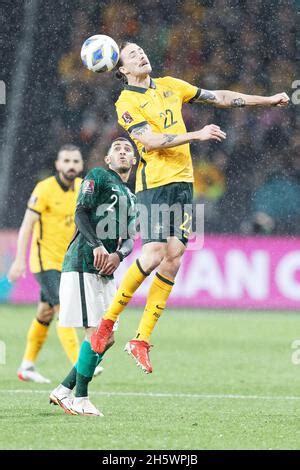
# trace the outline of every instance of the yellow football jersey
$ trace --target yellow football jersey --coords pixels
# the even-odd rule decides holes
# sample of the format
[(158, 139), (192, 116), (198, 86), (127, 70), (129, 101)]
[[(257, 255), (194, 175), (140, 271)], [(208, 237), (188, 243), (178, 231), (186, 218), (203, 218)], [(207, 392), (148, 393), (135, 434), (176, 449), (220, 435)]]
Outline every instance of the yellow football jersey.
[(33, 273), (53, 269), (61, 271), (64, 256), (75, 230), (74, 215), (78, 193), (82, 179), (77, 177), (74, 182), (74, 189), (68, 188), (62, 182), (57, 175), (45, 179), (37, 184), (33, 191), (28, 203), (28, 208), (33, 211), (39, 214), (40, 218), (34, 226), (30, 255), (30, 268)]
[[(151, 84), (148, 89), (139, 87), (126, 85), (116, 103), (116, 107), (119, 124), (130, 133), (135, 128), (146, 122), (150, 125), (153, 132), (158, 133), (181, 134), (187, 132), (182, 115), (182, 105), (196, 98), (199, 92), (198, 88), (184, 81), (171, 77), (164, 77), (151, 80)], [(193, 170), (189, 144), (163, 149), (154, 150), (147, 152), (141, 143), (133, 139), (139, 151), (140, 159), (136, 177), (136, 192), (168, 184), (174, 182), (193, 182)]]

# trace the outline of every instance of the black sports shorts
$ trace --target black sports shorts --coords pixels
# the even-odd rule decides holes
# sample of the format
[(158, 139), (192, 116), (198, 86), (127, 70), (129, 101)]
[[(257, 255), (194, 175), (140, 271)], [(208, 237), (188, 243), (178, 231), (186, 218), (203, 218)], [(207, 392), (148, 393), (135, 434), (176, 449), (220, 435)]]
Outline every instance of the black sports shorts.
[(47, 303), (51, 306), (58, 305), (59, 303), (59, 289), (61, 272), (57, 270), (46, 270), (48, 271), (43, 271), (34, 274), (41, 288), (40, 293), (40, 298), (41, 302)]
[(138, 219), (140, 223), (140, 231), (143, 244), (156, 241), (161, 242), (167, 242), (168, 237), (175, 236), (186, 245), (188, 241), (188, 237), (191, 231), (192, 225), (193, 184), (186, 182), (176, 182), (154, 188), (144, 190), (137, 193)]

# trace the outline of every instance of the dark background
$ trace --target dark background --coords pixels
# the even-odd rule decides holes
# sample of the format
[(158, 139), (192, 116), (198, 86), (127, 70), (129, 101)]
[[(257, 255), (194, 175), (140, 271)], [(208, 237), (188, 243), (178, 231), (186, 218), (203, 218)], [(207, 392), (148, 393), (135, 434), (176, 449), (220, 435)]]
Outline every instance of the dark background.
[[(94, 34), (108, 34), (119, 43), (125, 39), (139, 43), (149, 56), (153, 69), (153, 77), (171, 75), (207, 89), (229, 89), (250, 94), (268, 95), (283, 91), (291, 96), (294, 91), (291, 83), (300, 78), (296, 28), (298, 1), (211, 1), (157, 1), (77, 0), (39, 1), (36, 13), (29, 23), (34, 35), (30, 62), (22, 89), (19, 125), (14, 134), (14, 148), (5, 197), (1, 202), (2, 208), (1, 227), (14, 228), (20, 225), (28, 198), (36, 182), (53, 172), (53, 162), (60, 146), (65, 143), (74, 143), (81, 147), (87, 168), (102, 163), (111, 139), (123, 132), (118, 128), (114, 104), (122, 85), (111, 73), (98, 75), (84, 69), (80, 59), (80, 48), (85, 39)], [(194, 130), (210, 123), (219, 124), (227, 133), (227, 143), (192, 144), (191, 148), (195, 167), (195, 201), (205, 203), (205, 232), (282, 233), (291, 235), (300, 233), (300, 158), (299, 107), (291, 103), (287, 109), (269, 108), (220, 110), (200, 105), (184, 105), (184, 115), (188, 130)], [(17, 58), (18, 48), (25, 53), (28, 46), (24, 40), (24, 1), (0, 1), (0, 17), (1, 79), (5, 81), (7, 89), (7, 103), (11, 100), (19, 65)], [(2, 140), (8, 121), (8, 104), (0, 106), (0, 136)], [(2, 163), (6, 156), (2, 150)]]

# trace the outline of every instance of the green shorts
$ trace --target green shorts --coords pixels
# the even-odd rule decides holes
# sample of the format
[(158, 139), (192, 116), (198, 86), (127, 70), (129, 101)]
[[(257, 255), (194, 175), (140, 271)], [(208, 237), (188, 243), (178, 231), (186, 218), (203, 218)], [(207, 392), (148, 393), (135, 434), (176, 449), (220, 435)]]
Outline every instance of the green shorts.
[(59, 288), (60, 282), (61, 272), (57, 270), (46, 270), (48, 271), (43, 271), (34, 274), (36, 279), (39, 284), (41, 289), (40, 292), (40, 298), (41, 302), (48, 303), (50, 306), (59, 305)]
[(156, 241), (161, 242), (167, 242), (168, 237), (175, 236), (186, 245), (192, 228), (193, 183), (180, 182), (178, 183), (172, 183), (158, 187), (144, 190), (137, 193), (137, 201), (138, 219), (140, 223), (140, 231), (143, 244)]

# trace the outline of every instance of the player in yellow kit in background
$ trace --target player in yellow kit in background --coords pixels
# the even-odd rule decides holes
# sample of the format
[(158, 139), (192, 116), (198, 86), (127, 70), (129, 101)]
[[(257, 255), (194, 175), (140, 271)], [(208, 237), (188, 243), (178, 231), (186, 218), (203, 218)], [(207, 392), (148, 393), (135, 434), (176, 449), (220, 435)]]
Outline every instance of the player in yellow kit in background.
[[(157, 271), (148, 293), (145, 309), (135, 338), (127, 343), (125, 349), (147, 373), (153, 372), (149, 357), (149, 340), (156, 323), (163, 311), (174, 284), (174, 280), (180, 266), (181, 258), (185, 250), (191, 226), (191, 215), (184, 210), (186, 206), (191, 206), (192, 198), (193, 169), (189, 146), (190, 141), (223, 140), (227, 136), (217, 125), (208, 125), (201, 129), (193, 132), (186, 132), (181, 109), (183, 104), (198, 102), (223, 107), (266, 106), (286, 106), (290, 100), (284, 92), (270, 97), (248, 95), (226, 90), (212, 91), (201, 89), (186, 82), (172, 77), (152, 79), (150, 75), (152, 69), (148, 58), (143, 49), (134, 43), (125, 43), (120, 49), (120, 57), (118, 75), (126, 84), (116, 103), (119, 124), (128, 132), (136, 144), (140, 154), (140, 161), (137, 173), (136, 187), (137, 203), (147, 209), (140, 218), (141, 235), (143, 246), (141, 256), (129, 268), (120, 285), (114, 300), (104, 316), (91, 342), (94, 351), (100, 353), (104, 350), (114, 323), (137, 289), (149, 274), (157, 267)], [(152, 207), (161, 204), (167, 205), (170, 216), (170, 208), (175, 205), (182, 210), (181, 224), (173, 220), (162, 224), (153, 222)]]
[[(34, 274), (41, 288), (41, 297), (38, 305), (36, 318), (32, 322), (27, 335), (27, 343), (22, 362), (18, 371), (18, 378), (25, 381), (33, 381), (39, 383), (49, 383), (49, 380), (36, 371), (35, 364), (38, 354), (47, 338), (49, 326), (55, 314), (59, 312), (59, 287), (62, 265), (65, 253), (75, 231), (74, 216), (77, 197), (82, 179), (78, 176), (83, 172), (83, 161), (80, 149), (76, 146), (68, 144), (60, 147), (55, 164), (57, 174), (41, 181), (35, 187), (29, 200), (26, 212), (19, 232), (16, 257), (10, 269), (8, 276), (11, 281), (15, 281), (25, 274), (26, 268), (26, 257), (27, 247), (32, 234), (32, 239), (30, 253), (30, 269)], [(66, 328), (60, 327), (57, 322), (57, 334), (68, 357), (73, 364), (77, 361), (79, 349), (78, 337), (74, 328)]]

